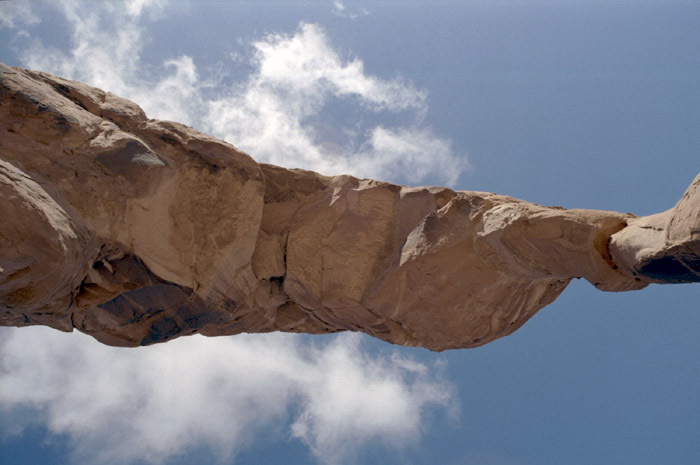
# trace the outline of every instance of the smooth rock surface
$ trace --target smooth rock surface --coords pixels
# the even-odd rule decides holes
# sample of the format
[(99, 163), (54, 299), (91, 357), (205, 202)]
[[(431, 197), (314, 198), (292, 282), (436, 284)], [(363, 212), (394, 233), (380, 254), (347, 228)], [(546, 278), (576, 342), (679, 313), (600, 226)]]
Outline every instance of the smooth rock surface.
[(583, 277), (601, 290), (623, 291), (643, 288), (650, 283), (700, 282), (700, 174), (677, 205), (665, 213), (640, 218), (615, 212), (544, 207), (509, 197), (483, 192), (459, 192), (439, 187), (408, 187), (346, 176), (331, 176), (261, 164), (228, 144), (177, 123), (150, 120), (136, 104), (89, 86), (46, 74), (0, 65), (0, 324), (8, 326), (47, 325), (67, 332), (76, 328), (109, 345), (130, 346), (147, 345), (198, 332), (209, 336), (276, 331), (323, 333), (346, 330), (361, 331), (390, 342), (438, 350), (478, 346), (512, 332), (560, 294), (572, 278)]

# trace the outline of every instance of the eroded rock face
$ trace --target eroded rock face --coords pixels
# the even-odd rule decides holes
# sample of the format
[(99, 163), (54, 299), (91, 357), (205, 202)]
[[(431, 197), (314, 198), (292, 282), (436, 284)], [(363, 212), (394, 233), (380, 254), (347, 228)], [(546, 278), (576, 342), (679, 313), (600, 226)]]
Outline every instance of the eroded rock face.
[(0, 66), (0, 325), (47, 325), (67, 332), (76, 328), (109, 345), (134, 346), (150, 344), (197, 332), (210, 336), (273, 331), (323, 333), (347, 330), (362, 331), (390, 342), (438, 350), (477, 346), (511, 333), (560, 294), (573, 277), (583, 277), (603, 291), (637, 290), (653, 282), (700, 282), (700, 174), (675, 208), (658, 215), (640, 218), (614, 212), (543, 207), (509, 197), (480, 192), (458, 192), (438, 187), (408, 187), (345, 176), (327, 177), (311, 172), (260, 164), (232, 146), (177, 123), (150, 120), (136, 104), (79, 83), (42, 73)]

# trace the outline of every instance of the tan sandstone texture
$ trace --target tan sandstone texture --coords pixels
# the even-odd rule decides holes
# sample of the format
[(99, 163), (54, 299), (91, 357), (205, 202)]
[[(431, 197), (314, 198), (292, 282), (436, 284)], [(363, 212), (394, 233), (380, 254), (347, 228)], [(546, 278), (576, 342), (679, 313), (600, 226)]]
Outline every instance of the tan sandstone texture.
[(615, 212), (550, 208), (491, 193), (459, 191), (438, 187), (407, 187), (348, 176), (331, 176), (261, 164), (232, 146), (178, 123), (150, 120), (136, 104), (95, 88), (47, 74), (0, 65), (0, 324), (8, 326), (45, 325), (68, 332), (75, 328), (107, 344), (121, 346), (147, 345), (198, 332), (208, 336), (275, 331), (325, 333), (346, 330), (361, 331), (389, 342), (438, 350), (478, 346), (511, 333), (561, 293), (573, 277), (582, 277), (604, 291), (638, 290), (651, 283), (700, 282), (700, 175), (677, 205), (665, 213), (640, 218)]

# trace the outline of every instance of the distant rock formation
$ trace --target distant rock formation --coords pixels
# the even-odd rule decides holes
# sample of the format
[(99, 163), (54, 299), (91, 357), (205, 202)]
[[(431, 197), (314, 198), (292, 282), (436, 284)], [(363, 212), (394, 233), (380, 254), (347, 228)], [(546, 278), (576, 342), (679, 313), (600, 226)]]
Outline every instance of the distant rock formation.
[(65, 331), (76, 328), (111, 346), (143, 346), (198, 332), (210, 336), (273, 331), (324, 333), (346, 330), (361, 331), (389, 342), (438, 350), (478, 346), (511, 333), (561, 293), (573, 277), (583, 277), (601, 290), (624, 291), (643, 288), (650, 283), (700, 282), (700, 174), (677, 205), (665, 213), (640, 218), (621, 213), (544, 207), (501, 195), (433, 187), (407, 187), (347, 176), (331, 176), (261, 164), (232, 146), (178, 123), (150, 120), (135, 103), (83, 84), (46, 74), (0, 65), (0, 324), (8, 326), (45, 325)]

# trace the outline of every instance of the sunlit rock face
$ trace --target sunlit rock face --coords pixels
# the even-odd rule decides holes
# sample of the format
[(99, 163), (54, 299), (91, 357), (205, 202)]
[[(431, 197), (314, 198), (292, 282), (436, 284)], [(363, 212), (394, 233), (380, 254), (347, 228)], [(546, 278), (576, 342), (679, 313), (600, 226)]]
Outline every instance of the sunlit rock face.
[(332, 176), (260, 164), (232, 146), (178, 123), (150, 120), (136, 104), (95, 88), (46, 74), (0, 65), (0, 323), (6, 326), (45, 325), (66, 331), (76, 328), (109, 345), (140, 346), (199, 332), (210, 336), (273, 331), (324, 333), (346, 330), (361, 331), (390, 342), (439, 350), (478, 346), (512, 332), (560, 294), (572, 278), (581, 276), (603, 291), (639, 290), (650, 283), (700, 282), (700, 175), (695, 180), (677, 206), (664, 213), (641, 218), (614, 212), (543, 207), (506, 196), (433, 187), (408, 187), (346, 176)]

